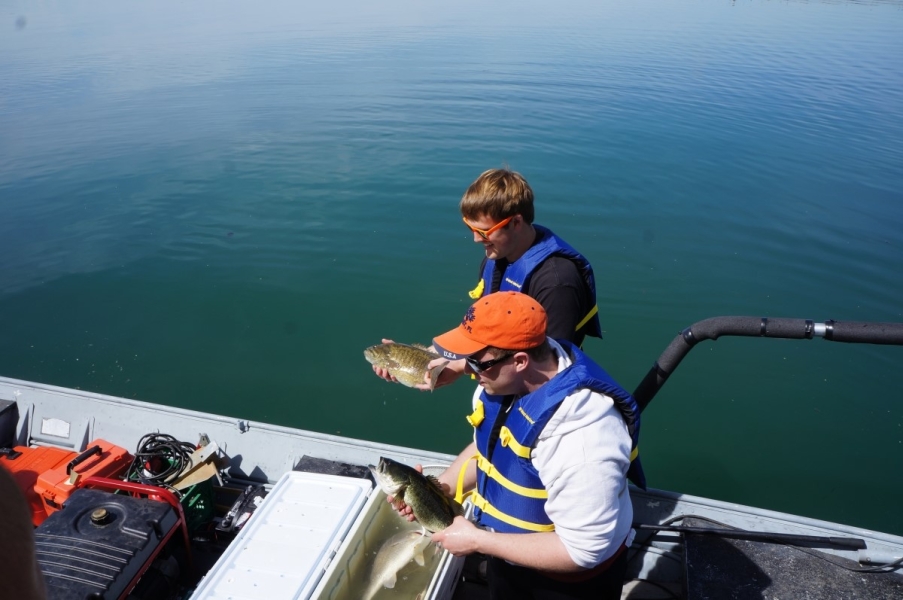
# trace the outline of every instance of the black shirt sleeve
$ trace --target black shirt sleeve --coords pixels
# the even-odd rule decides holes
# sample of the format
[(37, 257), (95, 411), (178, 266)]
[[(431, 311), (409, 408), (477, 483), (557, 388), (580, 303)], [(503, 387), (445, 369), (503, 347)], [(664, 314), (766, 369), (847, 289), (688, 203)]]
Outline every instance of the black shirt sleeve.
[(578, 345), (582, 344), (585, 335), (583, 331), (575, 331), (576, 326), (592, 308), (592, 296), (576, 265), (569, 259), (559, 256), (550, 256), (535, 270), (529, 282), (527, 293), (539, 302), (547, 312), (548, 320), (547, 335), (555, 339), (566, 339)]

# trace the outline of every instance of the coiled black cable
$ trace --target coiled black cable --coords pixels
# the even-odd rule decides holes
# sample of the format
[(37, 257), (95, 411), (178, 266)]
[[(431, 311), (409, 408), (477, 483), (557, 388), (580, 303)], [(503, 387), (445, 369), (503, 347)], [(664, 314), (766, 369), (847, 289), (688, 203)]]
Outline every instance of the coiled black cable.
[(165, 487), (169, 487), (191, 464), (190, 456), (195, 450), (195, 446), (191, 443), (179, 441), (171, 435), (155, 433), (143, 436), (139, 442), (134, 458), (127, 472), (126, 480), (137, 481), (144, 484)]

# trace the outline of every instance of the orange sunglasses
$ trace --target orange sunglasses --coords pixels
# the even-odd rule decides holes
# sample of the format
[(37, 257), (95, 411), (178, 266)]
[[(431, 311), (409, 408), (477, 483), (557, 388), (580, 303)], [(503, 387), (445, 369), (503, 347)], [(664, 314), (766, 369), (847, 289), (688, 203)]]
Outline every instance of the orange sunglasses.
[(475, 233), (485, 240), (488, 240), (490, 235), (494, 232), (504, 227), (512, 220), (515, 215), (513, 215), (501, 221), (487, 230), (477, 228), (470, 223), (466, 218), (462, 218), (463, 222)]

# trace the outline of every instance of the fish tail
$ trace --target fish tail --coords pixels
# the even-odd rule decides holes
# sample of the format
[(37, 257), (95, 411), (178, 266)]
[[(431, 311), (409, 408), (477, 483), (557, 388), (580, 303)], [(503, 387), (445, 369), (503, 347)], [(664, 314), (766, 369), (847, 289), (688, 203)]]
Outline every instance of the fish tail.
[(429, 384), (430, 392), (434, 390), (439, 377), (439, 375), (448, 363), (448, 361), (446, 361), (430, 370), (430, 386)]

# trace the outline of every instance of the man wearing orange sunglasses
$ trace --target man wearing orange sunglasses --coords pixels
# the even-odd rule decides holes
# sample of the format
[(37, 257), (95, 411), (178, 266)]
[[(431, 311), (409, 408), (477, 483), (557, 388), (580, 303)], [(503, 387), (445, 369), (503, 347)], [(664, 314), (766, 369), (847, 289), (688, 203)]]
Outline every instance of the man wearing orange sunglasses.
[(585, 336), (602, 337), (597, 313), (595, 284), (592, 267), (582, 255), (547, 228), (534, 224), (533, 191), (525, 179), (518, 173), (505, 169), (492, 169), (481, 174), (466, 191), (460, 203), (464, 223), (473, 233), (473, 241), (483, 245), (485, 257), (480, 268), (480, 280), (470, 294), (473, 299), (498, 291), (519, 291), (536, 299), (548, 313), (548, 336), (557, 339), (565, 339), (581, 346)]
[[(519, 173), (506, 169), (493, 169), (483, 172), (469, 187), (459, 203), (464, 223), (473, 232), (473, 242), (482, 244), (485, 256), (480, 268), (480, 278), (477, 286), (468, 293), (473, 300), (497, 291), (517, 291), (534, 297), (548, 314), (548, 336), (555, 339), (563, 339), (580, 346), (586, 336), (602, 337), (597, 311), (595, 282), (591, 265), (580, 253), (548, 229), (534, 223), (533, 190)], [(452, 361), (441, 374), (437, 386), (446, 385), (464, 373), (463, 361)], [(386, 370), (373, 366), (377, 375), (390, 381), (394, 380)], [(430, 389), (425, 383), (422, 389)]]

